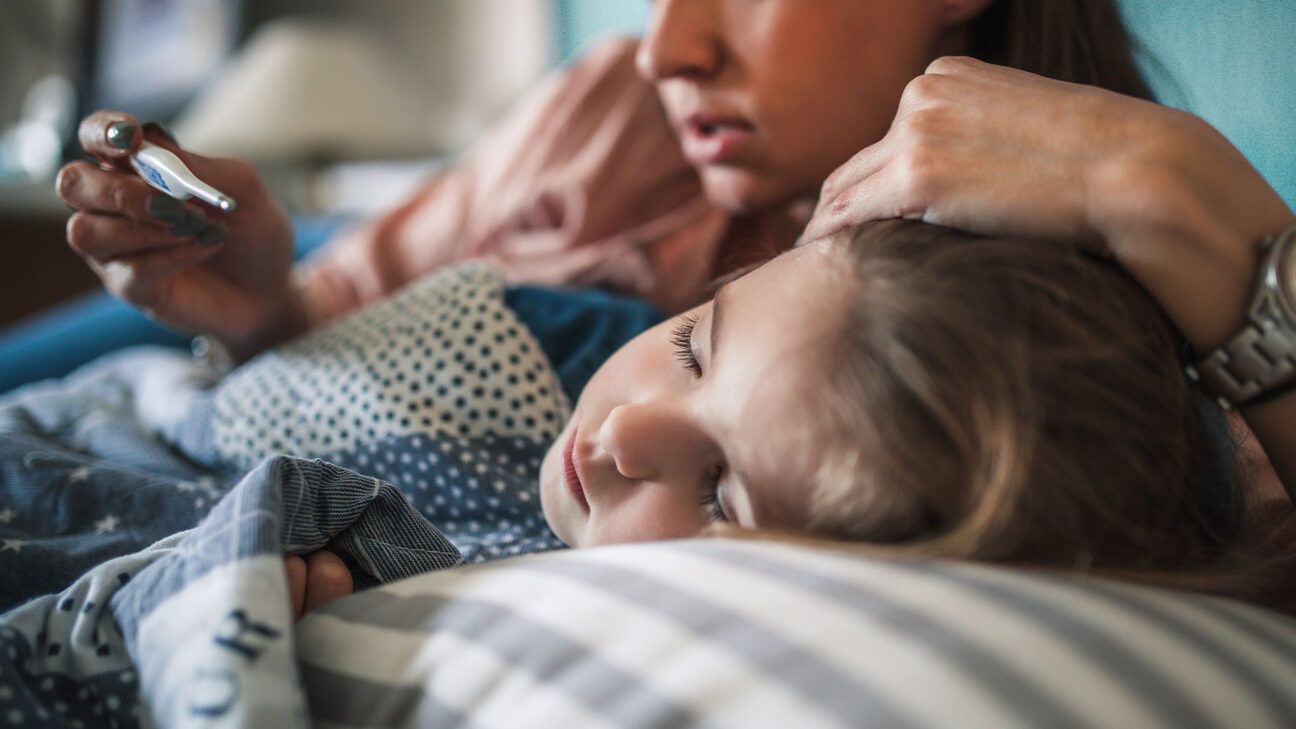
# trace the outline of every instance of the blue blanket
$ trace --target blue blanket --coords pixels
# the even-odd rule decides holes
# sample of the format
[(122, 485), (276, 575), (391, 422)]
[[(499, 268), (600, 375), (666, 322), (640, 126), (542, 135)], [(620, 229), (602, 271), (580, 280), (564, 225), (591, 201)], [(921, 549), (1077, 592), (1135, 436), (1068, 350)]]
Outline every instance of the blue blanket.
[(165, 350), (136, 350), (100, 362), (65, 381), (28, 388), (0, 405), (0, 600), (9, 611), (0, 618), (0, 718), (19, 726), (306, 726), (306, 711), (293, 660), (292, 621), (282, 555), (328, 547), (343, 556), (362, 586), (459, 564), (460, 552), (390, 484), (321, 461), (284, 457), (270, 457), (237, 481), (193, 462), (158, 435), (211, 383), (203, 370)]
[(566, 415), (569, 401), (607, 354), (660, 316), (648, 306), (594, 292), (509, 288), (488, 265), (470, 262), (431, 274), (381, 302), (265, 353), (222, 378), (173, 349), (135, 349), (98, 361), (62, 381), (30, 386), (0, 401), (0, 612), (0, 682), (0, 725), (42, 723), (54, 726), (292, 726), (304, 724), (304, 702), (292, 662), (291, 618), (282, 555), (328, 548), (341, 555), (361, 588), (434, 569), (561, 547), (542, 516), (536, 474)]

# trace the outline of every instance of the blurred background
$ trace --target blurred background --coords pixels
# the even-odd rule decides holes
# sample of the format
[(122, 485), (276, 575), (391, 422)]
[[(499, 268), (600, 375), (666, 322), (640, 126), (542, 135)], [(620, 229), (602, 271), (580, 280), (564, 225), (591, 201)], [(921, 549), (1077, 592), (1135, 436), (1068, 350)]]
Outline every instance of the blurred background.
[(607, 36), (638, 32), (648, 9), (642, 0), (125, 0), (4, 0), (0, 5), (0, 257), (0, 326), (97, 284), (89, 270), (62, 243), (67, 212), (53, 193), (53, 179), (60, 165), (78, 155), (75, 125), (88, 111), (109, 107), (168, 124), (187, 148), (206, 153), (241, 156), (255, 162), (279, 199), (296, 214), (355, 216), (389, 205), (472, 139), (544, 74)]

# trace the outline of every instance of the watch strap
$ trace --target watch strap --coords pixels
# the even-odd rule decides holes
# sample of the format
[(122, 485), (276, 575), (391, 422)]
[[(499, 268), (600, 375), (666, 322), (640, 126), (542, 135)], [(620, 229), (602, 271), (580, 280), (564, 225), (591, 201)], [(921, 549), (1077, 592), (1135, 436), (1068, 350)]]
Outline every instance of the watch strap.
[(1264, 259), (1255, 296), (1249, 310), (1247, 324), (1237, 335), (1187, 368), (1188, 375), (1203, 386), (1225, 410), (1255, 404), (1280, 394), (1296, 384), (1296, 323), (1291, 314), (1291, 308), (1280, 300), (1284, 295), (1278, 276), (1291, 274), (1285, 269), (1290, 250), (1296, 243), (1296, 228), (1266, 242)]

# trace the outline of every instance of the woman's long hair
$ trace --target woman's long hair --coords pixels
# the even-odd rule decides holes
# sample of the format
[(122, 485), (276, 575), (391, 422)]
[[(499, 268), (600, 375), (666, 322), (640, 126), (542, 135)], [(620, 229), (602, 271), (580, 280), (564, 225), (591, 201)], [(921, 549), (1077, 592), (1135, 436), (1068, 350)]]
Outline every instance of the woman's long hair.
[(1094, 85), (1127, 95), (1150, 99), (1151, 94), (1134, 61), (1129, 37), (1114, 0), (997, 0), (968, 25), (968, 54), (988, 62), (1009, 66), (1065, 81)]

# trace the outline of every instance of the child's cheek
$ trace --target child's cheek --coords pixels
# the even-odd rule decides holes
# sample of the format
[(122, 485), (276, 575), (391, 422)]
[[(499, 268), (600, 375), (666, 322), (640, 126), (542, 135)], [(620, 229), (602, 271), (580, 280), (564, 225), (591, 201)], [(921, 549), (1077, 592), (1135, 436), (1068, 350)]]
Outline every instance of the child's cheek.
[(682, 492), (682, 487), (644, 484), (630, 487), (639, 491), (600, 514), (592, 532), (594, 544), (605, 544), (656, 541), (687, 538), (699, 535), (710, 525), (705, 510), (695, 494)]

